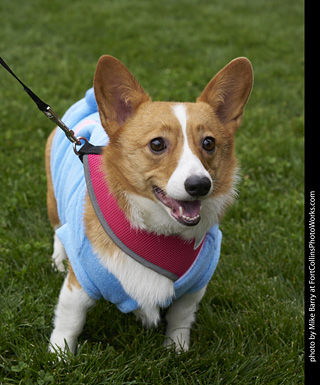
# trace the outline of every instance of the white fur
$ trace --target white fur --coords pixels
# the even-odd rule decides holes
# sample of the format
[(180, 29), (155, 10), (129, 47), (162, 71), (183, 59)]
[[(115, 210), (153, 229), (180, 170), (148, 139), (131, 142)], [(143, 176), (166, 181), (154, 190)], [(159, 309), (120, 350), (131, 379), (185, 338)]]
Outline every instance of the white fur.
[(54, 251), (52, 256), (53, 262), (56, 267), (59, 270), (57, 271), (63, 272), (65, 271), (65, 267), (64, 262), (67, 258), (67, 255), (65, 251), (64, 247), (59, 239), (55, 233), (54, 236)]
[(193, 323), (194, 323), (198, 306), (205, 292), (206, 288), (206, 287), (197, 292), (185, 295), (179, 298), (169, 310), (166, 316), (167, 323), (166, 338), (164, 345), (166, 346), (170, 346), (174, 343), (176, 351), (186, 351), (189, 349), (190, 341), (190, 330)]
[(49, 350), (53, 352), (61, 350), (66, 351), (68, 346), (71, 352), (75, 353), (77, 338), (81, 332), (86, 319), (86, 315), (89, 308), (94, 305), (96, 301), (89, 296), (82, 288), (80, 289), (73, 286), (68, 287), (68, 276), (67, 276), (62, 287), (59, 298), (58, 304), (55, 310), (54, 329), (51, 336)]
[(209, 196), (212, 191), (212, 178), (199, 159), (192, 151), (188, 143), (187, 130), (187, 123), (188, 117), (186, 107), (180, 103), (172, 107), (173, 111), (179, 122), (182, 130), (184, 140), (183, 147), (183, 151), (177, 167), (169, 179), (167, 186), (167, 194), (171, 197), (178, 200), (189, 200), (190, 196), (185, 189), (185, 182), (187, 178), (193, 175), (207, 177), (211, 182), (211, 188), (207, 195)]
[(199, 224), (195, 226), (185, 226), (179, 223), (171, 217), (170, 210), (160, 202), (155, 202), (143, 197), (133, 194), (127, 194), (127, 198), (130, 205), (131, 223), (133, 227), (138, 228), (146, 229), (157, 234), (162, 234), (167, 235), (178, 234), (185, 239), (189, 240), (194, 238), (201, 239), (208, 231), (211, 227), (218, 223), (219, 217), (227, 206), (234, 199), (235, 193), (234, 189), (232, 189), (227, 193), (214, 198), (210, 197), (203, 200), (201, 204), (201, 208), (200, 212), (201, 216), (201, 220)]
[(174, 290), (173, 281), (142, 265), (121, 251), (114, 255), (107, 257), (98, 250), (95, 250), (99, 256), (102, 263), (120, 282), (127, 294), (135, 300), (139, 304), (140, 310), (135, 312), (136, 316), (140, 318), (145, 325), (150, 327), (158, 325), (159, 319), (159, 305), (165, 306), (168, 300), (174, 296)]

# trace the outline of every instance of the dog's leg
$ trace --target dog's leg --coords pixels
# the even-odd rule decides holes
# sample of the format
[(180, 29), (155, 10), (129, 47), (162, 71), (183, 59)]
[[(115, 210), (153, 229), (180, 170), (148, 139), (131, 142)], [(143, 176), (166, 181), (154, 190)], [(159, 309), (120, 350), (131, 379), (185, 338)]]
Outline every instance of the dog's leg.
[(197, 309), (198, 305), (202, 298), (205, 292), (206, 287), (197, 292), (185, 295), (181, 297), (173, 303), (167, 314), (166, 318), (167, 322), (166, 339), (164, 343), (165, 346), (175, 345), (175, 350), (178, 352), (184, 351), (188, 351), (190, 342), (190, 333), (191, 327), (195, 319)]
[(149, 327), (149, 328), (157, 326), (160, 320), (160, 308), (157, 306), (149, 306), (144, 308), (140, 308), (132, 312), (135, 314), (136, 318), (141, 320), (142, 324), (143, 325)]
[(65, 280), (60, 293), (58, 304), (55, 311), (54, 328), (51, 336), (49, 350), (53, 352), (58, 348), (63, 351), (67, 351), (67, 345), (72, 353), (75, 353), (76, 347), (77, 339), (83, 328), (85, 322), (88, 309), (94, 305), (96, 301), (87, 295), (88, 294), (81, 288), (71, 268)]

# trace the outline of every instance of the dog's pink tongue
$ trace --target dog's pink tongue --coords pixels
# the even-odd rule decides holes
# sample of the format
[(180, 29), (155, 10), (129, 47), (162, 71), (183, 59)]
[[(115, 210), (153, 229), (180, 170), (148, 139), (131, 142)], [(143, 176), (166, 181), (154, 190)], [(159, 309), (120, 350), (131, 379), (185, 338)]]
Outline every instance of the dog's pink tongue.
[(171, 203), (172, 213), (177, 219), (190, 218), (190, 219), (197, 218), (199, 215), (201, 207), (201, 202), (197, 200), (195, 201), (185, 201), (173, 200), (172, 198)]
[(183, 215), (187, 217), (193, 218), (198, 216), (200, 212), (201, 204), (202, 203), (198, 200), (194, 201), (177, 201), (177, 202), (182, 208)]
[(176, 220), (185, 225), (189, 226), (193, 226), (199, 223), (200, 219), (200, 216), (201, 202), (197, 200), (198, 201), (184, 201), (172, 200), (172, 212), (171, 210), (172, 215)]

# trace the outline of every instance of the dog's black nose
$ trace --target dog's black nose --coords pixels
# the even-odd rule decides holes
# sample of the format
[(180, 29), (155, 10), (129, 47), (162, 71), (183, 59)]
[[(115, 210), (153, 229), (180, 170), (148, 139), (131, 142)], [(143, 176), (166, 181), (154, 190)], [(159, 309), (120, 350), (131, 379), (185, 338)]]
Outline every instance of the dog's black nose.
[(207, 195), (211, 188), (211, 182), (209, 178), (207, 177), (202, 176), (198, 176), (194, 175), (196, 176), (191, 176), (187, 178), (184, 184), (185, 188), (189, 195), (194, 196), (203, 196)]

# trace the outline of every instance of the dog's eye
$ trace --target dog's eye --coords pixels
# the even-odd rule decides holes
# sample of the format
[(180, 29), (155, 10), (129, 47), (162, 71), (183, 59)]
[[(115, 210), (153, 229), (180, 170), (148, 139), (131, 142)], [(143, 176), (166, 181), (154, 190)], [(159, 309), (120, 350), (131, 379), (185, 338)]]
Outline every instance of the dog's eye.
[(205, 137), (203, 141), (202, 146), (204, 150), (210, 153), (213, 153), (215, 149), (215, 139), (212, 137)]
[(164, 139), (160, 137), (158, 138), (152, 139), (149, 144), (149, 146), (152, 152), (157, 153), (164, 151), (166, 148), (167, 147)]

